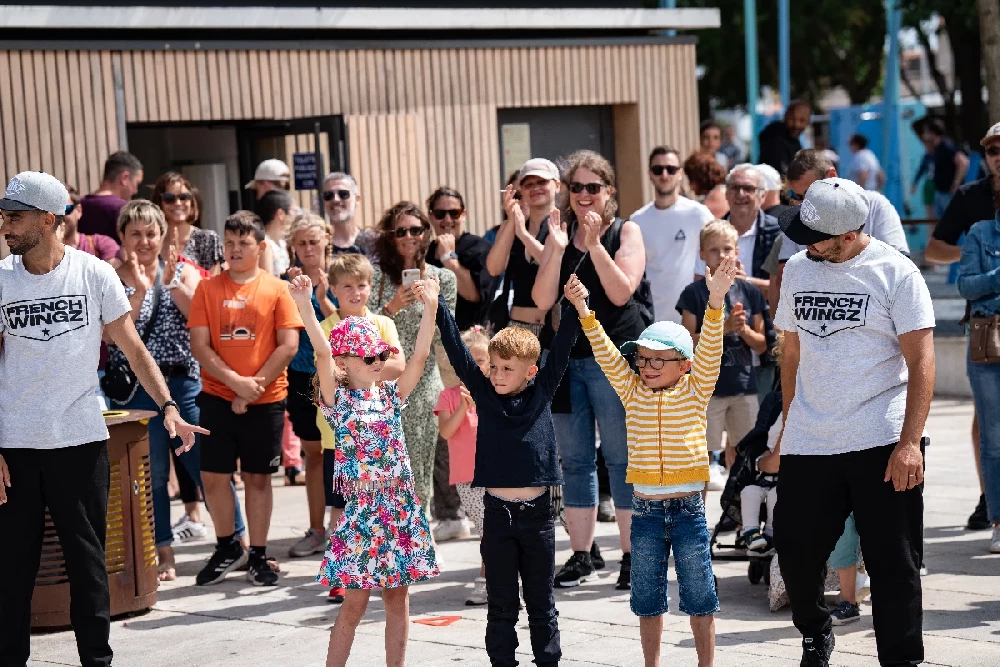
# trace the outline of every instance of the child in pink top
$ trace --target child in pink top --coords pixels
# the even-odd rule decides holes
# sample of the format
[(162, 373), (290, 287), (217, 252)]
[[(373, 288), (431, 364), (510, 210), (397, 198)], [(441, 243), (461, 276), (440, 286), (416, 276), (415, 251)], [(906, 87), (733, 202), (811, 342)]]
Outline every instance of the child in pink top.
[[(474, 474), (478, 418), (474, 403), (468, 390), (463, 384), (444, 389), (440, 394), (433, 413), (438, 417), (440, 435), (446, 439), (448, 446), (450, 474), (449, 483), (456, 486), (467, 515), (473, 522), (478, 533), (482, 538), (484, 509), (483, 498), (484, 489), (471, 487)], [(462, 339), (484, 375), (489, 376), (489, 338), (482, 327), (476, 326), (462, 333)], [(483, 605), (487, 603), (485, 572), (481, 563), (480, 576), (476, 578), (472, 592), (466, 601), (467, 605)]]

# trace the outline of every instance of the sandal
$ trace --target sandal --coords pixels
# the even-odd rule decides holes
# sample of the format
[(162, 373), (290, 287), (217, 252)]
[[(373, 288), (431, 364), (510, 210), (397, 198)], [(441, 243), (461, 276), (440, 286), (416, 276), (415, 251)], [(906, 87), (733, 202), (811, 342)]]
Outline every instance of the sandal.
[(173, 581), (177, 578), (175, 566), (175, 563), (163, 563), (158, 565), (157, 569), (158, 575), (158, 581), (162, 582)]

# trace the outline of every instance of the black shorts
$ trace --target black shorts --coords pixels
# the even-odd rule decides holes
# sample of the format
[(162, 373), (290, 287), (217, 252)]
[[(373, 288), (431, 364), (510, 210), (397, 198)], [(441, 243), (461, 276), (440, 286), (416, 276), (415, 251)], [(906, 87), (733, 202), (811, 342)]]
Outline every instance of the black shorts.
[(323, 468), (325, 499), (325, 505), (338, 509), (344, 509), (346, 505), (346, 500), (342, 494), (334, 492), (333, 485), (333, 481), (335, 469), (335, 450), (329, 449), (323, 449)]
[(289, 368), (287, 372), (288, 382), (288, 393), (286, 407), (293, 430), (296, 436), (302, 440), (311, 441), (321, 441), (321, 434), (316, 422), (318, 409), (313, 401), (312, 373), (300, 372)]
[(254, 474), (273, 474), (280, 467), (285, 407), (285, 401), (248, 406), (246, 414), (239, 415), (232, 412), (231, 401), (203, 392), (195, 399), (200, 410), (200, 425), (212, 433), (201, 436), (200, 459), (201, 471), (228, 474), (235, 472), (239, 461), (241, 471)]

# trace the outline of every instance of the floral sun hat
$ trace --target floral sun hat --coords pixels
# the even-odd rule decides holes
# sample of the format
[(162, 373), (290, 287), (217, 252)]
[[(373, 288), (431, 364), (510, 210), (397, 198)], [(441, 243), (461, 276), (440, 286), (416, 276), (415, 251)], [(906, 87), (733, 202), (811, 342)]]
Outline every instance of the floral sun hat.
[(341, 321), (330, 333), (329, 340), (333, 357), (347, 355), (361, 357), (374, 357), (386, 350), (394, 354), (399, 352), (398, 348), (390, 345), (381, 339), (375, 324), (367, 318), (356, 316), (351, 316)]

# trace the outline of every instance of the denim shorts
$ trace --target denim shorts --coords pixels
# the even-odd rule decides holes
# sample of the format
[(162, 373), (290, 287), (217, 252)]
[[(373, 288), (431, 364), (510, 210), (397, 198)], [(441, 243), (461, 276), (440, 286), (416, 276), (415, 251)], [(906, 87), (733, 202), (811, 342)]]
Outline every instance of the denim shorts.
[(654, 501), (633, 496), (633, 513), (631, 527), (632, 561), (631, 570), (631, 611), (639, 617), (656, 617), (668, 612), (667, 574), (670, 551), (673, 548), (681, 612), (693, 616), (708, 616), (720, 611), (711, 560), (710, 536), (706, 521), (704, 504), (700, 492), (682, 498)]

